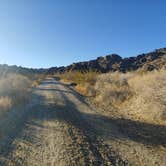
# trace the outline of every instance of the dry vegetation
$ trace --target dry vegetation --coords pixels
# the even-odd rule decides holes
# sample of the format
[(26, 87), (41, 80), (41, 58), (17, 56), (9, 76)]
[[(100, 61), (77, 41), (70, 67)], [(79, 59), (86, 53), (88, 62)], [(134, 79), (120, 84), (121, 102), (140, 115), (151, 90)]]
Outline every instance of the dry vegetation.
[(166, 73), (165, 69), (160, 71), (156, 71), (148, 73), (141, 75), (137, 75), (128, 81), (130, 86), (134, 92), (134, 94), (135, 94), (131, 100), (129, 100), (125, 106), (125, 107), (129, 108), (128, 109), (124, 111), (128, 111), (131, 115), (136, 115), (137, 119), (142, 119), (148, 122), (157, 123), (164, 123), (166, 119)]
[[(162, 70), (147, 72), (140, 71), (124, 73), (115, 72), (113, 73), (100, 74), (98, 73), (94, 75), (89, 73), (88, 75), (92, 75), (93, 84), (91, 84), (91, 81), (85, 81), (87, 73), (86, 74), (82, 73), (80, 78), (85, 77), (82, 82), (77, 82), (77, 86), (75, 88), (78, 92), (84, 95), (89, 96), (90, 101), (97, 106), (97, 113), (101, 116), (107, 117), (110, 120), (106, 121), (106, 125), (100, 125), (95, 128), (101, 133), (101, 137), (105, 140), (106, 144), (108, 144), (124, 158), (130, 161), (131, 165), (165, 165), (165, 154), (166, 150), (165, 146), (166, 130), (165, 131), (166, 125), (166, 70)], [(63, 75), (63, 80), (65, 80), (65, 75), (69, 76), (67, 80), (72, 82), (77, 78), (73, 78), (70, 80), (70, 74)], [(72, 77), (77, 77), (78, 75), (73, 74)], [(113, 132), (115, 127), (117, 132)], [(110, 125), (114, 125), (112, 129)], [(92, 80), (89, 77), (88, 80)]]
[(59, 75), (61, 79), (67, 82), (74, 82), (74, 83), (83, 85), (87, 83), (91, 84), (93, 85), (96, 81), (96, 77), (99, 73), (95, 71), (85, 72), (74, 71), (70, 72), (67, 72)]
[(1, 111), (8, 110), (10, 109), (12, 105), (12, 101), (11, 98), (10, 98), (7, 96), (3, 97), (0, 97), (0, 107)]
[(166, 94), (166, 73), (165, 69), (160, 71), (156, 71), (144, 73), (124, 73), (126, 74), (120, 73), (113, 73), (100, 75), (97, 80), (95, 88), (97, 94), (95, 98), (95, 102), (109, 108), (113, 107), (116, 108), (117, 114), (123, 117), (141, 121), (145, 121), (150, 123), (163, 124), (165, 123), (166, 106), (166, 102), (165, 98)]
[(0, 105), (1, 111), (8, 110), (14, 105), (20, 104), (21, 103), (26, 100), (27, 100), (28, 96), (29, 89), (31, 84), (31, 81), (26, 77), (21, 75), (15, 74), (8, 74), (0, 79)]
[(31, 81), (32, 79), (31, 86), (32, 87), (36, 87), (37, 86), (45, 79), (46, 75), (47, 74), (34, 74), (28, 77)]
[(25, 75), (10, 73), (12, 74), (6, 74), (2, 76), (1, 74), (0, 79), (0, 148), (0, 153), (9, 149), (4, 147), (4, 145), (9, 144), (11, 138), (13, 138), (15, 134), (19, 131), (20, 128), (23, 124), (23, 122), (28, 115), (28, 107), (29, 101), (31, 97), (31, 91), (32, 87), (36, 86), (39, 82), (43, 76), (44, 75), (31, 74)]
[[(36, 132), (33, 128), (29, 127), (33, 130), (31, 137), (27, 131), (27, 137), (23, 134), (24, 139), (35, 136), (39, 138), (41, 131), (44, 130), (44, 138), (42, 132), (41, 138), (36, 141), (38, 147), (40, 141), (40, 147), (36, 154), (37, 158), (41, 152), (43, 156), (43, 149), (47, 151), (45, 155), (50, 157), (51, 151), (41, 145), (46, 144), (52, 148), (54, 144), (59, 146), (52, 150), (55, 152), (55, 149), (67, 148), (69, 147), (62, 147), (60, 142), (64, 140), (62, 138), (66, 138), (64, 146), (69, 140), (69, 145), (78, 135), (68, 128), (72, 124), (77, 128), (83, 128), (89, 123), (94, 130), (95, 136), (105, 144), (117, 153), (125, 161), (129, 161), (133, 165), (165, 165), (165, 154), (166, 150), (165, 145), (165, 138), (166, 134), (165, 129), (165, 120), (166, 102), (165, 98), (166, 94), (166, 70), (162, 70), (143, 73), (145, 72), (113, 73), (101, 74), (97, 72), (70, 72), (55, 76), (55, 78), (60, 77), (62, 81), (71, 85), (75, 85), (76, 90), (82, 94), (88, 96), (91, 101), (99, 107), (95, 110), (96, 107), (87, 102), (81, 97), (72, 91), (72, 88), (69, 88), (62, 83), (58, 83), (53, 80), (51, 82), (47, 80), (47, 84), (42, 85), (43, 88), (47, 87), (49, 91), (39, 92), (45, 95), (43, 103), (46, 103), (46, 108), (49, 108), (48, 111), (42, 111), (43, 116), (40, 111), (35, 111), (40, 126), (44, 126), (45, 122), (39, 120), (40, 118), (44, 117), (48, 118), (48, 127), (47, 125), (42, 129), (40, 129), (37, 122), (37, 128), (40, 130)], [(28, 94), (32, 86), (36, 86), (38, 82), (40, 82), (43, 76), (32, 76), (27, 77), (20, 75), (8, 75), (0, 80), (0, 91), (0, 104), (2, 109), (9, 110), (14, 104), (21, 103), (24, 98), (24, 96), (21, 96), (21, 102), (19, 95)], [(9, 113), (9, 117), (0, 116), (0, 138), (6, 140), (4, 137), (22, 125), (21, 121), (25, 115), (27, 118), (27, 112), (30, 112), (29, 109), (16, 111), (12, 109), (11, 111), (3, 111)], [(20, 142), (19, 141), (17, 149), (20, 156), (29, 155), (29, 151), (25, 148), (25, 152), (20, 150), (20, 145), (24, 148), (24, 143)], [(61, 122), (67, 122), (67, 131), (71, 131), (73, 138), (69, 139), (72, 135), (62, 135), (64, 128), (61, 124)], [(52, 130), (53, 126), (49, 126), (52, 122), (56, 126), (51, 117), (55, 117), (59, 118), (57, 125), (57, 129)], [(51, 137), (52, 143), (48, 142), (42, 142), (43, 138), (47, 140), (47, 136)], [(53, 102), (53, 108), (47, 107), (48, 103)], [(85, 118), (85, 124), (82, 118), (79, 120), (80, 115)], [(61, 131), (59, 137), (55, 131)], [(82, 140), (78, 136), (79, 146)], [(27, 144), (25, 147), (30, 148), (33, 146)], [(76, 152), (77, 147), (73, 147), (73, 152)], [(37, 110), (42, 108), (40, 103)], [(81, 144), (81, 150), (85, 145), (86, 144)], [(53, 111), (57, 104), (57, 111)], [(45, 127), (51, 129), (46, 131)], [(62, 154), (58, 151), (57, 155)], [(47, 162), (48, 158), (43, 161)], [(57, 93), (53, 93), (54, 89)], [(55, 134), (55, 138), (51, 136)], [(101, 152), (105, 153), (105, 149)], [(34, 155), (30, 156), (34, 159)], [(96, 143), (94, 147), (96, 148)]]
[(88, 96), (93, 96), (92, 101), (97, 105), (98, 105), (106, 110), (108, 114), (121, 117), (135, 119), (133, 120), (145, 121), (150, 123), (154, 123), (161, 124), (165, 123), (166, 117), (166, 70), (161, 70), (160, 71), (144, 72), (136, 72), (120, 73), (118, 72), (102, 74), (95, 72), (87, 72), (83, 73), (79, 72), (71, 72), (60, 75), (60, 78), (65, 82), (69, 82), (76, 83), (76, 90), (82, 94)]
[(25, 102), (27, 102), (29, 98), (29, 94), (31, 89), (31, 87), (33, 87), (40, 83), (40, 82), (43, 77), (43, 75), (30, 75), (26, 76), (19, 74), (8, 74), (0, 77), (0, 112), (2, 113), (5, 111), (10, 110), (11, 107), (22, 104)]
[(76, 71), (72, 72), (68, 72), (58, 75), (61, 79), (62, 82), (68, 83), (72, 85), (76, 85), (76, 87), (75, 87), (77, 91), (78, 91), (82, 94), (86, 96), (94, 96), (95, 94), (95, 92), (93, 88), (91, 88), (95, 85), (97, 77), (99, 74), (99, 72), (93, 71), (87, 72), (83, 72)]

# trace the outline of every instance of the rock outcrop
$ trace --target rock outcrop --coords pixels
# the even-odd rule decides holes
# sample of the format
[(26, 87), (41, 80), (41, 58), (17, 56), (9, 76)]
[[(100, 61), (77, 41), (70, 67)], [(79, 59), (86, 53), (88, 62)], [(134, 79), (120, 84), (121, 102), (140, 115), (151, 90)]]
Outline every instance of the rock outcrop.
[(34, 73), (38, 74), (47, 73), (47, 74), (62, 73), (72, 71), (83, 71), (81, 72), (93, 70), (94, 71), (98, 71), (104, 73), (112, 71), (112, 72), (117, 71), (124, 72), (137, 70), (150, 71), (156, 69), (166, 68), (166, 48), (161, 48), (163, 49), (158, 49), (152, 52), (146, 54), (142, 54), (135, 57), (123, 58), (120, 56), (116, 54), (107, 55), (103, 57), (98, 57), (97, 59), (83, 62), (74, 63), (68, 66), (64, 67), (65, 66), (59, 67), (52, 67), (48, 69), (33, 69), (21, 67), (16, 66), (0, 65), (0, 76), (6, 74), (6, 73), (10, 73), (29, 74)]
[(98, 57), (97, 59), (83, 62), (74, 63), (68, 66), (64, 67), (54, 67), (49, 69), (48, 72), (49, 73), (51, 74), (59, 72), (60, 73), (71, 71), (88, 71), (93, 70), (98, 71), (103, 73), (113, 71), (117, 71), (124, 72), (137, 70), (139, 69), (148, 71), (156, 69), (160, 69), (166, 66), (166, 48), (161, 48), (163, 49), (158, 49), (152, 52), (146, 54), (142, 54), (135, 57), (123, 58), (120, 56), (116, 54), (113, 54), (102, 57)]

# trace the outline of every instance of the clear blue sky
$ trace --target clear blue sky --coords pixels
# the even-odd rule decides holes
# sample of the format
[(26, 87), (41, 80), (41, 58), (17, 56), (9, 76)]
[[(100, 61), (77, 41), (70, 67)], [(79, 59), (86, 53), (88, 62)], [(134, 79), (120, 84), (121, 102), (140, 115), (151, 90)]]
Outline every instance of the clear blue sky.
[(147, 52), (162, 47), (166, 47), (166, 0), (0, 0), (0, 63), (4, 63), (20, 65), (30, 67), (45, 67), (67, 65), (74, 62), (93, 59), (106, 54), (117, 53), (124, 57), (130, 56), (134, 56), (140, 53)]

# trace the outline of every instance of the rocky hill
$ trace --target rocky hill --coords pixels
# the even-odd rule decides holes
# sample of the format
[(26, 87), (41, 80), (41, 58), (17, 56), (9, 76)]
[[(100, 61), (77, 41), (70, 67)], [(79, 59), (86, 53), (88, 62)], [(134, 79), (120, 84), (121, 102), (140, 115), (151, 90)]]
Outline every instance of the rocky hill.
[(98, 57), (97, 59), (83, 62), (74, 63), (68, 66), (64, 67), (53, 67), (48, 70), (48, 73), (52, 74), (58, 72), (62, 73), (68, 71), (85, 71), (94, 70), (99, 71), (103, 73), (111, 71), (118, 71), (123, 72), (136, 70), (140, 69), (141, 70), (146, 70), (146, 71), (163, 68), (166, 68), (166, 48), (161, 48), (163, 49), (158, 49), (152, 52), (146, 54), (142, 54), (134, 57), (124, 58), (116, 54), (107, 55), (103, 57)]
[(103, 57), (98, 57), (97, 59), (83, 62), (74, 63), (68, 66), (64, 67), (65, 66), (59, 67), (54, 67), (47, 69), (35, 69), (27, 68), (19, 66), (9, 66), (5, 64), (4, 65), (0, 65), (0, 76), (7, 73), (31, 74), (34, 73), (38, 74), (45, 73), (51, 74), (58, 73), (62, 73), (70, 71), (88, 71), (93, 70), (98, 71), (104, 73), (111, 71), (117, 71), (124, 72), (138, 70), (150, 71), (151, 70), (165, 68), (166, 70), (166, 48), (162, 48), (146, 54), (142, 54), (134, 57), (124, 58), (116, 54), (107, 55)]

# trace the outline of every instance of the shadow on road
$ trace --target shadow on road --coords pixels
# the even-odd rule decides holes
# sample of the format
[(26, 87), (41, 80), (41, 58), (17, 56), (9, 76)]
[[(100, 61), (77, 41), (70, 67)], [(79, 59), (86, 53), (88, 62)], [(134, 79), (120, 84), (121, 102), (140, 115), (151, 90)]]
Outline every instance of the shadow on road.
[[(105, 116), (97, 114), (87, 114), (84, 112), (82, 112), (70, 98), (67, 93), (74, 95), (74, 97), (75, 97), (80, 100), (80, 102), (91, 108), (91, 106), (86, 102), (82, 96), (81, 96), (71, 88), (69, 90), (53, 89), (41, 89), (43, 88), (39, 89), (45, 91), (55, 91), (59, 93), (60, 93), (63, 98), (65, 103), (64, 106), (59, 106), (55, 104), (48, 106), (51, 108), (44, 108), (48, 111), (42, 112), (45, 114), (50, 114), (50, 119), (58, 119), (59, 121), (63, 121), (72, 125), (73, 125), (82, 130), (90, 131), (96, 133), (94, 134), (97, 138), (97, 133), (95, 126), (99, 126), (99, 125), (102, 126), (102, 122), (101, 125), (99, 123), (103, 121), (107, 123), (107, 127), (110, 123), (110, 131), (108, 132), (111, 132), (111, 128), (112, 124), (117, 126), (118, 130), (128, 139), (148, 145), (161, 145), (166, 146), (166, 126), (156, 125), (151, 124), (135, 121), (129, 119), (117, 118), (112, 118)], [(88, 120), (94, 119), (92, 124), (87, 121), (84, 117), (88, 117)], [(61, 85), (63, 86), (67, 86), (65, 84), (57, 82)], [(40, 117), (42, 118), (43, 117), (44, 119), (44, 115)], [(96, 121), (97, 125), (94, 125)], [(98, 131), (100, 132), (98, 133), (102, 133), (102, 131)], [(100, 127), (100, 130), (102, 130), (102, 128)]]
[[(37, 121), (45, 120), (46, 116), (48, 120), (55, 120), (62, 121), (78, 129), (85, 136), (86, 142), (89, 142), (90, 147), (89, 147), (94, 156), (98, 159), (102, 161), (103, 159), (98, 150), (96, 144), (99, 137), (106, 136), (104, 127), (103, 122), (107, 124), (108, 128), (107, 127), (107, 132), (112, 132), (112, 125), (116, 126), (118, 131), (121, 132), (124, 137), (117, 137), (115, 134), (115, 139), (127, 139), (147, 145), (158, 146), (163, 145), (161, 146), (166, 146), (166, 127), (164, 126), (142, 123), (137, 121), (133, 121), (129, 119), (124, 119), (112, 118), (95, 113), (95, 109), (89, 114), (82, 111), (74, 102), (69, 95), (72, 95), (83, 104), (86, 105), (87, 108), (92, 109), (90, 105), (86, 101), (86, 100), (72, 89), (67, 86), (70, 90), (63, 90), (54, 88), (48, 89), (42, 88), (38, 88), (35, 90), (42, 91), (54, 91), (62, 96), (64, 101), (64, 105), (59, 105), (55, 102), (54, 104), (45, 104), (45, 97), (36, 94), (32, 97), (40, 99), (40, 105), (36, 105), (26, 117), (22, 123), (18, 123), (18, 126), (14, 126), (19, 128), (19, 132), (17, 132), (12, 138), (11, 136), (10, 142), (6, 143), (8, 148), (10, 143), (11, 144), (13, 140), (20, 137), (21, 132), (29, 122), (30, 124), (42, 128), (44, 127)], [(58, 84), (67, 87), (63, 83), (49, 81), (48, 80), (43, 84)], [(33, 141), (37, 141), (37, 137), (32, 139), (27, 136), (25, 140), (33, 144)], [(108, 159), (109, 157), (113, 164), (115, 161), (112, 156), (108, 154)], [(1, 152), (1, 156), (5, 156), (3, 152)], [(30, 120), (32, 119), (33, 119), (33, 124)], [(100, 128), (96, 127), (100, 125)], [(81, 143), (80, 146), (84, 146)], [(114, 136), (114, 134), (111, 135)]]
[[(87, 109), (91, 109), (91, 107), (82, 96), (81, 96), (72, 89), (63, 90), (59, 89), (54, 89), (55, 92), (60, 94), (64, 101), (64, 105), (58, 105), (58, 103), (47, 105), (43, 105), (40, 110), (41, 114), (34, 114), (34, 119), (43, 121), (46, 116), (52, 121), (56, 120), (61, 121), (77, 128), (85, 137), (85, 142), (89, 142), (89, 148), (96, 160), (100, 161), (98, 165), (103, 164), (104, 160), (103, 156), (99, 152), (98, 148), (104, 148), (98, 146), (102, 146), (98, 141), (98, 139), (104, 137), (104, 139), (110, 139), (110, 135), (116, 139), (123, 140), (125, 139), (134, 141), (145, 145), (158, 146), (163, 145), (161, 146), (166, 146), (166, 130), (165, 126), (162, 126), (144, 123), (139, 122), (128, 119), (113, 118), (97, 114), (94, 110), (90, 113), (85, 113), (84, 110), (80, 109), (71, 97), (71, 95), (78, 99), (81, 103), (86, 105)], [(115, 165), (117, 156), (113, 151), (108, 151), (111, 149), (105, 145), (105, 153), (110, 161)], [(117, 136), (113, 131), (114, 129), (114, 125), (116, 128), (122, 134)], [(83, 150), (84, 156), (88, 156), (88, 152)], [(90, 164), (88, 157), (85, 163)], [(79, 145), (84, 149), (84, 145)], [(41, 91), (45, 91), (45, 89), (40, 89)], [(106, 124), (107, 128), (105, 131), (105, 125)], [(113, 153), (116, 157), (112, 157)], [(66, 85), (60, 84), (64, 87)], [(75, 139), (74, 137), (73, 135), (73, 139)], [(122, 161), (121, 159), (118, 160)]]

